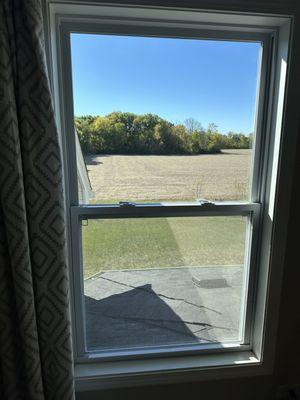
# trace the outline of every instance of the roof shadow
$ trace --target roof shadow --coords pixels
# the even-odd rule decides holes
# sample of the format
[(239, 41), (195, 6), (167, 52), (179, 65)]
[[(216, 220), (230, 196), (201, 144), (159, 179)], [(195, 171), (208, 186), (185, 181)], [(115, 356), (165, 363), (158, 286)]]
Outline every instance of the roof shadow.
[[(146, 346), (155, 346), (175, 344), (194, 343), (200, 343), (203, 341), (190, 330), (187, 324), (197, 325), (197, 330), (210, 326), (209, 324), (192, 322), (182, 320), (166, 302), (161, 299), (153, 290), (151, 284), (146, 284), (135, 288), (97, 300), (91, 297), (85, 296), (86, 318), (87, 347), (89, 350), (115, 348), (122, 348)], [(205, 342), (210, 341), (205, 338)]]

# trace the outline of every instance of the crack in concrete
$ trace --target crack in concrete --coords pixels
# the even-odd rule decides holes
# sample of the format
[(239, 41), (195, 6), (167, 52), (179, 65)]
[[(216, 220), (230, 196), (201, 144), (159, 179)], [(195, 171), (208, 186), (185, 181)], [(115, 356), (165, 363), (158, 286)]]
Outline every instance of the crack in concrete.
[(121, 282), (115, 280), (110, 278), (105, 277), (102, 275), (98, 277), (116, 284), (134, 289), (147, 292), (148, 293), (154, 295), (171, 300), (177, 301), (181, 301), (187, 304), (195, 307), (201, 309), (205, 309), (215, 313), (219, 315), (222, 315), (222, 313), (218, 311), (203, 305), (198, 305), (187, 300), (183, 298), (179, 298), (168, 296), (162, 293), (156, 293), (142, 287), (138, 287)]

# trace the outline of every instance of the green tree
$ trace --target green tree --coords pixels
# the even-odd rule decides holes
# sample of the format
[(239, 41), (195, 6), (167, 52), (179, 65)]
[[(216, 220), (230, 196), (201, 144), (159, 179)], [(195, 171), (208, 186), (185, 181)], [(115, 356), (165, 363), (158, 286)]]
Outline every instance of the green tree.
[(109, 118), (105, 117), (97, 117), (93, 122), (91, 127), (92, 137), (92, 144), (93, 152), (97, 151), (101, 153), (122, 153), (126, 148), (126, 131), (124, 123), (120, 122), (113, 121)]
[(206, 131), (197, 120), (190, 118), (183, 124), (173, 124), (163, 119), (157, 115), (149, 113), (141, 115), (137, 115), (133, 113), (117, 111), (104, 116), (89, 116), (75, 117), (75, 125), (81, 145), (83, 151), (93, 153), (146, 154), (191, 154), (216, 153), (227, 148), (248, 148), (252, 146), (253, 134), (247, 135), (240, 133), (230, 132), (226, 135), (219, 133), (217, 125), (213, 123), (209, 124)]
[(95, 117), (88, 115), (80, 117), (75, 117), (75, 126), (82, 149), (85, 152), (91, 152), (91, 144), (90, 140), (91, 132), (91, 125), (94, 121)]

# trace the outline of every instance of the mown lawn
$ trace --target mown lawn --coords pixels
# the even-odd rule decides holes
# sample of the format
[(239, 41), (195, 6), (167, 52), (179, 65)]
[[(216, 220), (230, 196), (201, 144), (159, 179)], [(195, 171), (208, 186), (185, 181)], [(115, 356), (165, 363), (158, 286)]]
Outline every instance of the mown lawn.
[(83, 244), (84, 278), (102, 271), (116, 269), (166, 268), (170, 267), (224, 265), (238, 265), (243, 263), (245, 240), (246, 220), (241, 217), (185, 217), (177, 218), (151, 218), (100, 220), (88, 220), (88, 226), (82, 226)]

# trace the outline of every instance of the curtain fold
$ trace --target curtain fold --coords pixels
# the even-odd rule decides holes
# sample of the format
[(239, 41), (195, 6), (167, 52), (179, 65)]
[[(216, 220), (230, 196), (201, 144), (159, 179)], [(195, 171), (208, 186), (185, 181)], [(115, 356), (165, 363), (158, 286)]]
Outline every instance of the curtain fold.
[(61, 158), (46, 68), (41, 4), (39, 0), (0, 0), (0, 7), (0, 398), (4, 400), (23, 399), (58, 399), (74, 399), (73, 368), (69, 306), (69, 286), (66, 259), (66, 240)]

